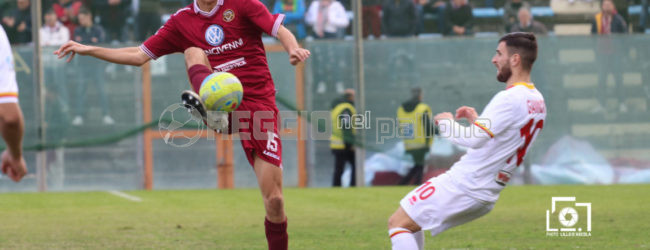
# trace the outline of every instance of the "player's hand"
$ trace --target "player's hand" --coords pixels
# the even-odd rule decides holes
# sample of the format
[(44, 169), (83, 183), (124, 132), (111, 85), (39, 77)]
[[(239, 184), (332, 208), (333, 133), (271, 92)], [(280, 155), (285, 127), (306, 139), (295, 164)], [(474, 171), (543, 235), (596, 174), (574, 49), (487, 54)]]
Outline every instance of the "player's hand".
[(438, 121), (445, 120), (454, 120), (452, 113), (448, 112), (442, 112), (444, 113), (440, 113), (434, 116), (434, 120), (436, 123), (437, 125)]
[(27, 27), (25, 22), (24, 21), (22, 22), (18, 25), (17, 30), (19, 32), (23, 32)]
[(91, 46), (87, 46), (74, 41), (68, 41), (57, 50), (53, 54), (58, 55), (58, 59), (60, 59), (70, 55), (66, 61), (67, 62), (69, 62), (74, 58), (75, 54), (85, 55), (89, 53), (90, 47)]
[(13, 181), (18, 182), (27, 174), (26, 164), (23, 157), (21, 157), (18, 159), (14, 158), (6, 149), (1, 156), (1, 169), (2, 173), (10, 177)]
[(462, 106), (456, 110), (456, 114), (455, 119), (458, 120), (462, 118), (466, 118), (470, 123), (473, 123), (475, 121), (478, 116), (478, 115), (476, 111), (473, 107), (466, 106)]
[(15, 23), (15, 18), (13, 17), (4, 17), (2, 20), (6, 26), (10, 27), (14, 27)]
[(295, 65), (299, 63), (300, 62), (304, 62), (310, 55), (310, 51), (306, 49), (301, 48), (297, 48), (295, 49), (294, 49), (289, 52), (290, 62), (293, 65)]

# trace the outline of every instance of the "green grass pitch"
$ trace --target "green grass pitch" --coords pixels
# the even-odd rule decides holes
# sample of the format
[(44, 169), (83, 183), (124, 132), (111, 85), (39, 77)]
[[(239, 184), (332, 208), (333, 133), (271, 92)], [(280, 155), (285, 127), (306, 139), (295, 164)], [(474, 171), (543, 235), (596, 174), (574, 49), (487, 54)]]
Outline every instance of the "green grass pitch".
[[(256, 188), (230, 190), (136, 191), (126, 193), (142, 198), (142, 202), (135, 202), (103, 192), (59, 193), (22, 193), (0, 194), (0, 249), (264, 249), (266, 245), (263, 226), (263, 208), (259, 192)], [(512, 186), (505, 189), (492, 212), (477, 220), (449, 230), (435, 237), (426, 236), (426, 248), (537, 249), (577, 248), (598, 249), (650, 249), (650, 185), (615, 185), (611, 186)], [(329, 188), (299, 189), (285, 188), (286, 208), (289, 220), (290, 249), (390, 249), (386, 225), (387, 219), (398, 206), (398, 202), (412, 187), (375, 187), (371, 188), (333, 189)], [(552, 196), (576, 196), (578, 202), (592, 202), (592, 237), (546, 237), (546, 211), (550, 206)]]

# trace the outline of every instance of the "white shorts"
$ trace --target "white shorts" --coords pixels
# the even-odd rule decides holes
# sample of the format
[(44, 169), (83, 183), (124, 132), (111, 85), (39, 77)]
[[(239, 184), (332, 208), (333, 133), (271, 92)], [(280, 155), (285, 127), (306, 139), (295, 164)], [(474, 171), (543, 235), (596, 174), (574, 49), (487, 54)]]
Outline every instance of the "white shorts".
[(400, 205), (414, 222), (415, 221), (423, 230), (431, 230), (432, 237), (448, 229), (468, 222), (478, 218), (488, 213), (494, 207), (494, 203), (487, 202), (478, 200), (469, 196), (458, 188), (449, 175), (445, 173), (439, 176), (430, 179), (409, 193), (401, 200)]

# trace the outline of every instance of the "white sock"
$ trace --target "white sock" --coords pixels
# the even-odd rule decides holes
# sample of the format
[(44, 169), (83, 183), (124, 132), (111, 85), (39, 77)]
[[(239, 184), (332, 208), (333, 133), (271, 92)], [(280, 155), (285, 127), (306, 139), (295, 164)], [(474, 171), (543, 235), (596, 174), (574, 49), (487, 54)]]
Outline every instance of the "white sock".
[(419, 250), (423, 250), (424, 242), (424, 237), (423, 230), (420, 230), (420, 231), (413, 233), (413, 235), (416, 241)]
[(418, 250), (419, 248), (415, 238), (413, 234), (410, 230), (403, 228), (393, 228), (388, 231), (391, 241), (393, 250)]

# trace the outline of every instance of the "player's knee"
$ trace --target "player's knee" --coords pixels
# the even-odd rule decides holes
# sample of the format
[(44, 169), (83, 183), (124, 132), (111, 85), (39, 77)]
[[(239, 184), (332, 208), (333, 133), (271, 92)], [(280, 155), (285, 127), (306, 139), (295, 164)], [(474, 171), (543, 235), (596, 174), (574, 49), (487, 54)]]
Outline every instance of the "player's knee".
[(204, 59), (206, 56), (205, 52), (201, 49), (197, 47), (189, 47), (191, 48), (187, 48), (184, 52), (185, 60), (187, 65), (202, 64), (203, 64), (205, 60)]
[(397, 227), (399, 227), (398, 219), (396, 214), (395, 213), (391, 215), (388, 220), (388, 227), (389, 229)]
[(281, 210), (283, 207), (283, 199), (282, 195), (277, 194), (275, 195), (270, 195), (264, 198), (267, 208), (272, 211)]

